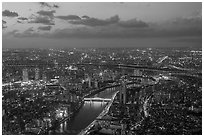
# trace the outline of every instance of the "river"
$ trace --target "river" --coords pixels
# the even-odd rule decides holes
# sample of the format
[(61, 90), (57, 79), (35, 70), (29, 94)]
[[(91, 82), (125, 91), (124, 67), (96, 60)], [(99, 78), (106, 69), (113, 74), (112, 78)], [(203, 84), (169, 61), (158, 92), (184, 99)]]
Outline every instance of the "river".
[[(77, 113), (70, 121), (66, 121), (63, 123), (61, 123), (60, 127), (54, 131), (50, 132), (50, 134), (60, 134), (64, 135), (73, 134), (77, 134), (83, 129), (87, 127), (90, 123), (96, 119), (96, 118), (103, 110), (108, 103), (108, 102), (86, 101), (85, 101), (83, 105)], [(95, 95), (94, 96), (94, 97), (105, 98), (111, 99), (113, 95), (117, 92), (117, 88), (113, 88), (111, 89), (106, 89), (103, 91)]]

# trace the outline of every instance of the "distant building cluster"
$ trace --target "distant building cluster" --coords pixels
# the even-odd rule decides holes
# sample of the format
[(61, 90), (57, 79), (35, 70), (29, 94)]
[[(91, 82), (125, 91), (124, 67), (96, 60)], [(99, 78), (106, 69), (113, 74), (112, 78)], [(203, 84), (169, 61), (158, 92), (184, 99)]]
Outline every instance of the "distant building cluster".
[(117, 87), (118, 92), (115, 98), (103, 99), (107, 96), (104, 92), (104, 97), (95, 97), (96, 101), (108, 101), (107, 106), (102, 113), (102, 115), (85, 134), (128, 134), (132, 135), (145, 134), (202, 134), (202, 71), (202, 51), (199, 49), (174, 49), (169, 50), (165, 49), (140, 48), (136, 49), (132, 48), (122, 49), (75, 49), (3, 49), (2, 62), (2, 108), (3, 116), (2, 121), (3, 125), (2, 130), (3, 134), (52, 134), (63, 121), (71, 121), (78, 112), (84, 103), (84, 98), (91, 100), (91, 97), (98, 95), (106, 89), (110, 89), (109, 92), (115, 92)]

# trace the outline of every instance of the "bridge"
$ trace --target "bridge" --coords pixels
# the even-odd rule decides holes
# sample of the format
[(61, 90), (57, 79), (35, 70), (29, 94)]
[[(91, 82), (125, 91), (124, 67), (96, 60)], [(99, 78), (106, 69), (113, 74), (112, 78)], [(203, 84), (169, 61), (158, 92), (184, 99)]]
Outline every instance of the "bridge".
[(95, 98), (84, 98), (84, 101), (94, 101), (103, 102), (107, 102), (111, 101), (111, 99), (105, 98), (93, 97)]

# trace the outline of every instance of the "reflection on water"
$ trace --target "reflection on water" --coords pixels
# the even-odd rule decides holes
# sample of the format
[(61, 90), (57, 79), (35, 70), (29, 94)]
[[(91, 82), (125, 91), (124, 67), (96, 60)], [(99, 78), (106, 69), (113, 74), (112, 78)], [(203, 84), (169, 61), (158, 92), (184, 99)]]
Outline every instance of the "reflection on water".
[[(64, 123), (60, 124), (60, 126), (58, 130), (55, 131), (58, 132), (54, 134), (77, 134), (83, 129), (87, 127), (90, 123), (96, 119), (96, 118), (102, 111), (105, 107), (107, 103), (107, 102), (88, 101), (87, 101), (85, 101), (82, 107), (79, 111), (73, 118), (71, 121), (65, 121)], [(107, 98), (111, 98), (116, 91), (117, 90), (113, 90), (107, 89), (105, 90), (94, 96), (94, 97)]]
[(89, 125), (99, 114), (103, 109), (104, 108), (106, 103), (100, 102), (85, 102), (83, 106), (80, 110), (79, 112), (73, 120), (74, 121), (69, 121), (72, 122), (68, 124), (68, 129), (75, 130), (82, 129)]

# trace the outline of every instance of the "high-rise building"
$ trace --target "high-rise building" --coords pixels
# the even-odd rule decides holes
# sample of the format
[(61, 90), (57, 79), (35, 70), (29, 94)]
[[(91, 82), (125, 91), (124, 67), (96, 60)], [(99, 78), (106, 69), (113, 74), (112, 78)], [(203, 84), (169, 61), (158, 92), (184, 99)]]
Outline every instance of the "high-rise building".
[(94, 85), (95, 83), (95, 88), (98, 88), (98, 81), (95, 81)]
[(87, 74), (85, 74), (85, 81), (88, 82), (88, 86), (89, 88), (92, 87), (91, 82), (91, 77)]
[(90, 89), (92, 87), (91, 83), (91, 79), (92, 78), (88, 77), (88, 85)]
[(55, 59), (54, 61), (54, 67), (57, 68), (58, 68), (58, 63)]
[(29, 69), (25, 68), (23, 70), (23, 76), (22, 77), (24, 82), (28, 81), (28, 70)]
[(39, 68), (35, 68), (35, 80), (39, 80), (40, 75), (39, 74), (39, 70), (40, 72)]
[(47, 82), (47, 77), (45, 73), (43, 73), (42, 76), (42, 80), (45, 82)]

